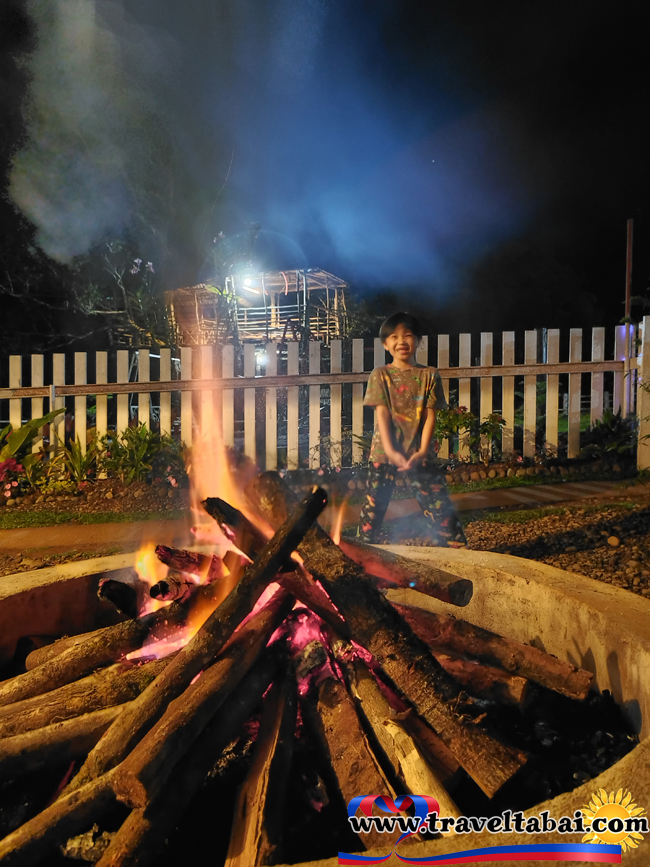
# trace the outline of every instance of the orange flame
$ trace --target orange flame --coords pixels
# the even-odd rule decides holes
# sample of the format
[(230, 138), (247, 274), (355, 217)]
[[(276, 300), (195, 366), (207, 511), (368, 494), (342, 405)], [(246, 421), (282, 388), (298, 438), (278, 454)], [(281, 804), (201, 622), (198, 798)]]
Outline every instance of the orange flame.
[(336, 545), (339, 545), (348, 502), (348, 497), (345, 497), (339, 508), (335, 513), (332, 521), (332, 525), (330, 533), (332, 539)]

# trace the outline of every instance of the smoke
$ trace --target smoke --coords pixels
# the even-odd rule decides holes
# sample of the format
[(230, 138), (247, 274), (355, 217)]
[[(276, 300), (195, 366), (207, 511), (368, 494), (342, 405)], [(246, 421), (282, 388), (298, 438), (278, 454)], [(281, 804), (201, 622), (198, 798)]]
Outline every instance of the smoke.
[[(155, 109), (159, 88), (155, 78), (166, 75), (173, 46), (170, 38), (134, 24), (125, 17), (121, 4), (107, 0), (30, 0), (27, 7), (38, 29), (37, 49), (27, 61), (31, 80), (28, 101), (24, 108), (27, 134), (27, 144), (14, 158), (9, 187), (12, 199), (37, 228), (37, 242), (50, 257), (63, 263), (88, 250), (108, 234), (119, 235), (132, 221), (148, 161), (149, 143), (143, 135), (142, 125)], [(163, 47), (167, 49), (165, 62), (161, 61)]]
[(389, 51), (391, 28), (398, 25), (400, 2), (379, 0), (370, 5), (352, 0), (190, 0), (182, 5), (167, 0), (32, 0), (28, 6), (38, 28), (38, 46), (28, 61), (31, 75), (25, 147), (15, 157), (10, 185), (11, 198), (37, 227), (39, 245), (53, 258), (64, 262), (87, 251), (105, 236), (145, 225), (183, 262), (188, 281), (196, 278), (219, 231), (235, 236), (256, 221), (273, 250), (259, 250), (260, 267), (324, 267), (347, 279), (376, 285), (434, 283), (450, 292), (463, 268), (488, 246), (520, 230), (532, 212), (529, 182), (511, 143), (518, 137), (511, 120), (496, 106), (451, 94), (449, 60), (426, 59), (425, 71), (408, 49)]

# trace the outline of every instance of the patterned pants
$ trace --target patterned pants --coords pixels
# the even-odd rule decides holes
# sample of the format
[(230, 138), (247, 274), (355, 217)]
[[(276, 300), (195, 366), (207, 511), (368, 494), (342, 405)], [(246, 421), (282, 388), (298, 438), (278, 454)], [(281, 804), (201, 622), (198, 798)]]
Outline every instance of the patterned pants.
[[(466, 540), (462, 527), (452, 508), (442, 474), (438, 469), (426, 464), (421, 464), (415, 470), (398, 473), (413, 489), (417, 502), (430, 526), (431, 545), (441, 547), (465, 547)], [(375, 542), (379, 532), (394, 489), (398, 471), (396, 467), (390, 464), (370, 464), (368, 482), (369, 490), (361, 512), (357, 538), (366, 542)]]

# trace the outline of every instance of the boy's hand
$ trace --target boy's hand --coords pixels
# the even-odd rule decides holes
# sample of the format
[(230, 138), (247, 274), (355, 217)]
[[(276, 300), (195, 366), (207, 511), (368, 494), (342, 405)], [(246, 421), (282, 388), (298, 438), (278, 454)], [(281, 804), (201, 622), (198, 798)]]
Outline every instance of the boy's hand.
[(415, 468), (418, 464), (422, 462), (426, 457), (427, 452), (420, 451), (416, 452), (407, 460), (405, 465), (399, 467), (399, 471), (408, 471)]
[(401, 453), (392, 449), (391, 452), (386, 451), (386, 455), (390, 463), (397, 467), (399, 472), (408, 469), (409, 460)]

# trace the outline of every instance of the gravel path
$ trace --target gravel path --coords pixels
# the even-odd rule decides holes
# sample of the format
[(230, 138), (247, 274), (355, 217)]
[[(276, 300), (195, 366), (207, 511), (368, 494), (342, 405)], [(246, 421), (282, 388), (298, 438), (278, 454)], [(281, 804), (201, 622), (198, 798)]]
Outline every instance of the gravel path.
[(561, 514), (538, 515), (528, 520), (516, 520), (526, 514), (513, 512), (499, 515), (513, 523), (503, 523), (490, 519), (472, 521), (464, 528), (471, 549), (504, 553), (536, 560), (650, 597), (650, 496), (633, 503), (623, 497), (616, 501), (605, 504), (596, 500), (587, 500), (561, 509)]

